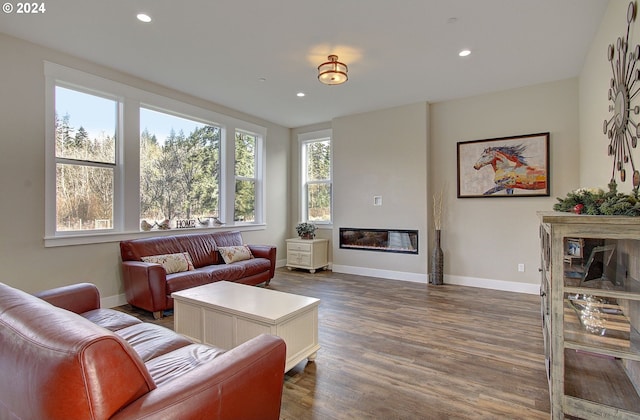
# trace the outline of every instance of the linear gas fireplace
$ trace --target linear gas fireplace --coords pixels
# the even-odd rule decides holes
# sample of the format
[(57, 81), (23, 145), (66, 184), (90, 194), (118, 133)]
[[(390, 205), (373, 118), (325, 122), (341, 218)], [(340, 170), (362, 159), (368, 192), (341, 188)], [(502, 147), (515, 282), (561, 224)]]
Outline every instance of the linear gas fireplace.
[(351, 249), (413, 254), (418, 254), (418, 230), (378, 229), (353, 228), (339, 228), (339, 247), (345, 249)]

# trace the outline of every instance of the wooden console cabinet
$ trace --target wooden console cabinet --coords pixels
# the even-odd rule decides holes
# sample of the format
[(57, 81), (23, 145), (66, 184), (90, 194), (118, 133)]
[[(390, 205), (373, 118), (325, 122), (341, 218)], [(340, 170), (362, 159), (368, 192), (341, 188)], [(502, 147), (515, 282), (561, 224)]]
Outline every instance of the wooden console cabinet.
[(288, 269), (297, 268), (308, 269), (311, 273), (315, 273), (316, 269), (323, 268), (328, 265), (328, 239), (299, 239), (287, 239), (287, 264)]
[[(565, 415), (583, 419), (600, 418), (633, 419), (640, 418), (640, 314), (640, 218), (617, 216), (593, 216), (551, 212), (539, 212), (541, 252), (541, 304), (543, 331), (553, 420), (565, 419)], [(571, 246), (581, 246), (581, 258), (566, 259), (568, 240)]]

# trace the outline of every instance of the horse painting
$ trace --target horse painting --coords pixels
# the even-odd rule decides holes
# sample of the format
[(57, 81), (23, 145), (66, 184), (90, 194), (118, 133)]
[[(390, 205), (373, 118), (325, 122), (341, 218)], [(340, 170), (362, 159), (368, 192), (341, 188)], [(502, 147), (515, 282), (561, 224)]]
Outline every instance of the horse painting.
[(528, 164), (526, 158), (523, 154), (526, 150), (526, 146), (521, 144), (513, 146), (486, 147), (480, 157), (474, 165), (474, 169), (479, 170), (487, 165), (491, 165), (494, 171), (494, 187), (484, 192), (483, 195), (490, 195), (505, 190), (506, 194), (510, 195), (514, 195), (514, 189), (535, 190), (546, 189), (547, 185), (547, 175), (545, 170)]

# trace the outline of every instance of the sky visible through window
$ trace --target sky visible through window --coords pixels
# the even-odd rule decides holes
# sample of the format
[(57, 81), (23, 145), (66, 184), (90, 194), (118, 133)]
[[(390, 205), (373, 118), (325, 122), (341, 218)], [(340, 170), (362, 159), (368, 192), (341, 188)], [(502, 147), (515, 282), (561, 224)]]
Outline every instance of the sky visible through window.
[[(81, 126), (88, 132), (91, 139), (107, 136), (112, 136), (116, 125), (116, 104), (113, 100), (57, 86), (56, 90), (55, 107), (59, 120), (68, 114), (70, 125), (76, 130)], [(173, 129), (177, 135), (182, 130), (186, 137), (197, 128), (205, 125), (205, 124), (140, 107), (140, 133), (146, 128), (151, 134), (156, 136), (158, 142), (162, 144)]]

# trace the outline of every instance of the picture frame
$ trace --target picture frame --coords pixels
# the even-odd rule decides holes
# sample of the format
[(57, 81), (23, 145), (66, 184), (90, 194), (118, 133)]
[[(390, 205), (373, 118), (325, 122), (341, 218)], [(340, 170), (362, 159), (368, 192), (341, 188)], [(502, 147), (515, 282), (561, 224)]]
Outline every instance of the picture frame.
[(539, 133), (488, 139), (457, 142), (457, 198), (529, 197), (542, 196), (550, 196), (549, 149), (550, 132)]
[(584, 240), (580, 238), (566, 238), (566, 244), (565, 255), (570, 256), (576, 258), (583, 258), (583, 252)]

